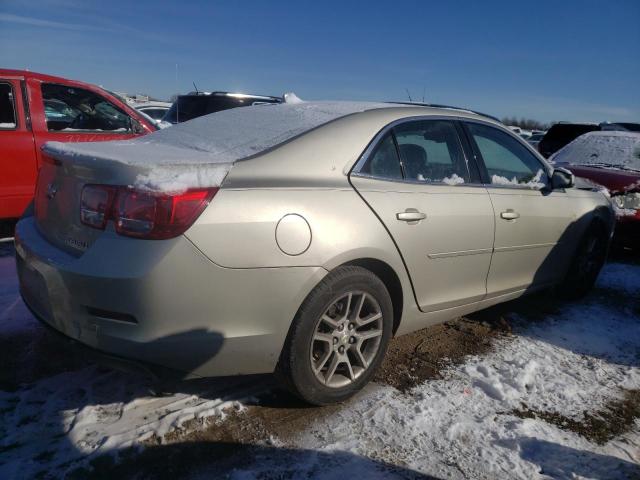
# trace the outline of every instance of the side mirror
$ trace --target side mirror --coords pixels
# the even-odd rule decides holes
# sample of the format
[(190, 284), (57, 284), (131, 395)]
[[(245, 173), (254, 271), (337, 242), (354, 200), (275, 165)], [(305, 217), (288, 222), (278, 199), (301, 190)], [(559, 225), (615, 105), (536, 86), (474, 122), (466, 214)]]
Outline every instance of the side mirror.
[(570, 171), (561, 167), (559, 167), (554, 169), (551, 180), (552, 189), (561, 189), (572, 188), (575, 184), (575, 178), (574, 174)]

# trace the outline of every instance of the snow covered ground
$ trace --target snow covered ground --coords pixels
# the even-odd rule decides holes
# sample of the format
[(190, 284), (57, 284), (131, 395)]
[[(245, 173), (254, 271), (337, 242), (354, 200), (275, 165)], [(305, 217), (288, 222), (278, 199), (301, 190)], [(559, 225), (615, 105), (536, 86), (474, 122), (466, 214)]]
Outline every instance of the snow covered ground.
[[(559, 305), (549, 313), (535, 314), (516, 305), (510, 316), (514, 335), (497, 340), (491, 352), (448, 367), (443, 379), (427, 381), (404, 393), (388, 386), (374, 385), (346, 405), (319, 416), (309, 409), (309, 422), (288, 439), (268, 435), (268, 442), (250, 446), (238, 444), (219, 452), (220, 458), (199, 459), (189, 472), (195, 478), (340, 478), (357, 475), (361, 478), (640, 478), (640, 421), (636, 418), (629, 429), (601, 441), (574, 428), (623, 400), (627, 394), (640, 389), (640, 265), (613, 263), (606, 266), (595, 290), (585, 301)], [(116, 372), (75, 357), (63, 363), (56, 358), (66, 354), (63, 344), (50, 341), (47, 333), (31, 316), (19, 299), (12, 257), (0, 257), (0, 364), (5, 371), (0, 386), (0, 478), (60, 477), (87, 465), (101, 454), (112, 455), (154, 440), (146, 452), (170, 447), (174, 434), (228, 428), (226, 417), (245, 417), (245, 425), (252, 422), (250, 405), (269, 388), (269, 382), (254, 377), (208, 381), (164, 396), (150, 395), (147, 380), (135, 375)], [(144, 479), (144, 463), (141, 459), (137, 470)], [(193, 444), (192, 451), (202, 448), (201, 442)], [(233, 449), (244, 453), (234, 458)], [(10, 381), (19, 377), (25, 383)]]

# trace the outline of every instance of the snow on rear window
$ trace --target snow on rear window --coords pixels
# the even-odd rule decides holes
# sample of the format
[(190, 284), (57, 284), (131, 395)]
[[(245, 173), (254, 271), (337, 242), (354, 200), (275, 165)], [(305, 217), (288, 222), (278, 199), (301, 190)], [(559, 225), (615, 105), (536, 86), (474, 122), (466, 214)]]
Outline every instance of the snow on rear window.
[(231, 109), (200, 117), (151, 134), (131, 140), (87, 143), (70, 143), (50, 142), (45, 145), (45, 151), (51, 155), (79, 162), (111, 161), (130, 165), (147, 171), (139, 176), (136, 185), (155, 190), (173, 190), (220, 185), (222, 181), (235, 161), (262, 153), (312, 129), (343, 116), (376, 108), (387, 108), (398, 105), (364, 102), (303, 102), (291, 104), (263, 105)]
[(592, 165), (624, 167), (640, 171), (640, 133), (630, 132), (605, 131), (601, 132), (590, 132), (577, 138), (554, 154), (551, 159), (554, 163), (570, 163), (576, 165)]

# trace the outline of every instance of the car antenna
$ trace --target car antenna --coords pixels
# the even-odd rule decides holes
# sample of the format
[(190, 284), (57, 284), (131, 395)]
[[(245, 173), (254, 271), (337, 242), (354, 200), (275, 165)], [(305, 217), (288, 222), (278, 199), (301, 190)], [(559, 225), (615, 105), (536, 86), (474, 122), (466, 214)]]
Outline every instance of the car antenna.
[(193, 83), (192, 81), (196, 94), (199, 94), (198, 88), (197, 87), (194, 81)]
[(426, 86), (423, 86), (423, 92), (422, 99), (422, 103), (425, 103), (425, 96), (426, 90)]
[(406, 91), (410, 102), (412, 102), (412, 99), (409, 91), (408, 88), (405, 88)]

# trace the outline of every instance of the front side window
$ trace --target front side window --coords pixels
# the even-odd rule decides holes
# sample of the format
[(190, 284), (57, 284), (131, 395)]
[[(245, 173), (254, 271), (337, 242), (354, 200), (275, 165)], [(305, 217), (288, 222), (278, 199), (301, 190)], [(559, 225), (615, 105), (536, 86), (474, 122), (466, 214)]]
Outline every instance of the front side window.
[(361, 172), (365, 174), (377, 177), (402, 180), (403, 177), (397, 150), (391, 133), (387, 133), (383, 139), (378, 144), (362, 169)]
[(451, 185), (469, 183), (469, 173), (464, 155), (459, 140), (455, 125), (451, 122), (438, 120), (425, 120), (405, 123), (393, 129), (404, 168), (405, 179), (415, 181), (434, 183), (443, 183)]
[(529, 187), (530, 188), (541, 188), (548, 184), (548, 176), (541, 162), (516, 139), (510, 135), (496, 128), (485, 125), (468, 122), (467, 127), (477, 146), (483, 159), (490, 179), (490, 183), (496, 185)]
[(15, 108), (15, 100), (12, 85), (8, 83), (0, 83), (0, 130), (15, 129), (17, 126)]
[(46, 123), (49, 131), (70, 132), (83, 131), (117, 133), (133, 133), (133, 120), (124, 112), (101, 96), (91, 91), (79, 88), (56, 84), (42, 84), (42, 91)]

